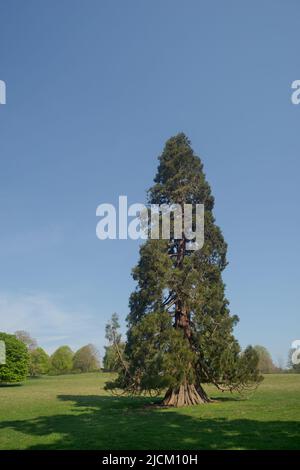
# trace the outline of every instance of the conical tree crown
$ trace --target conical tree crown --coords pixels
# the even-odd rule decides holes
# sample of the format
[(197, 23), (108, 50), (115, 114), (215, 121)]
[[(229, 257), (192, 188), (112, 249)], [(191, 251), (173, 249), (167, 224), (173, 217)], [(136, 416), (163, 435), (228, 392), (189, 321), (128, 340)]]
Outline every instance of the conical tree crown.
[(194, 204), (204, 204), (204, 246), (198, 250), (190, 250), (183, 232), (181, 239), (171, 237), (170, 240), (149, 240), (140, 247), (140, 259), (133, 271), (133, 276), (137, 283), (137, 287), (130, 297), (130, 312), (128, 318), (128, 339), (126, 347), (127, 368), (113, 385), (133, 391), (140, 391), (160, 390), (166, 387), (180, 387), (184, 384), (195, 384), (198, 388), (201, 382), (211, 382), (221, 389), (240, 390), (257, 383), (260, 379), (256, 368), (258, 359), (254, 350), (249, 346), (243, 354), (233, 334), (233, 328), (239, 317), (230, 315), (221, 274), (227, 263), (226, 258), (227, 245), (212, 213), (214, 202), (210, 187), (206, 180), (201, 160), (195, 155), (187, 137), (181, 133), (168, 140), (162, 154), (159, 158), (159, 164), (153, 187), (148, 192), (149, 204)]
[(155, 184), (149, 191), (149, 202), (154, 204), (193, 203), (191, 204), (201, 203), (205, 205), (206, 210), (211, 211), (213, 208), (214, 202), (209, 185), (206, 181), (201, 160), (194, 153), (187, 138), (182, 132), (176, 136), (171, 138), (166, 142), (164, 150), (159, 159), (158, 171), (154, 180)]

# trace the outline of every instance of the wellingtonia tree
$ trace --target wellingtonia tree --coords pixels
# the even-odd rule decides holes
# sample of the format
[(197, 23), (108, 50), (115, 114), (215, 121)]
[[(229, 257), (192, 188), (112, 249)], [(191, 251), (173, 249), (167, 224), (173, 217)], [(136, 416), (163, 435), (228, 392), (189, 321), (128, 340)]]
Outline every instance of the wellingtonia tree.
[(167, 390), (162, 404), (169, 406), (194, 405), (210, 401), (202, 386), (203, 383), (213, 383), (219, 390), (240, 391), (254, 387), (262, 380), (257, 369), (258, 357), (254, 349), (249, 346), (243, 353), (233, 334), (233, 328), (238, 321), (236, 314), (231, 317), (221, 273), (227, 265), (226, 256), (227, 247), (220, 229), (215, 223), (213, 214), (214, 200), (204, 174), (202, 162), (194, 153), (186, 136), (182, 132), (167, 141), (159, 162), (154, 186), (148, 192), (149, 204), (179, 204), (184, 211), (184, 204), (204, 204), (204, 246), (192, 251), (183, 231), (180, 239), (175, 238), (171, 229), (171, 240), (149, 239), (140, 247), (140, 259), (132, 274), (137, 283), (137, 287), (130, 297), (127, 340), (125, 351), (126, 363), (115, 382), (107, 384), (107, 388), (120, 388), (130, 393), (143, 393)]

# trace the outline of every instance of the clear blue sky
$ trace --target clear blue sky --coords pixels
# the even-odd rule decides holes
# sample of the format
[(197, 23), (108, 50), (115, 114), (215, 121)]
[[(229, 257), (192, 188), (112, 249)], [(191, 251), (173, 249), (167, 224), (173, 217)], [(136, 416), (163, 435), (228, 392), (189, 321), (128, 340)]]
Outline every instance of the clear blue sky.
[(241, 318), (235, 332), (243, 347), (250, 343), (268, 346), (275, 359), (285, 360), (291, 341), (300, 338), (300, 268), (299, 237), (300, 107), (291, 103), (291, 82), (300, 78), (299, 44), (300, 40), (300, 5), (297, 0), (217, 1), (157, 1), (64, 0), (60, 1), (0, 0), (0, 78), (7, 84), (7, 104), (0, 108), (0, 330), (28, 329), (49, 352), (64, 342), (75, 348), (92, 341), (102, 350), (104, 342), (104, 325), (115, 310), (124, 321), (128, 311), (128, 297), (135, 285), (129, 273), (137, 260), (139, 243), (132, 241), (99, 241), (95, 234), (97, 205), (103, 202), (116, 202), (119, 194), (127, 194), (131, 203), (145, 201), (145, 190), (151, 186), (160, 153), (166, 139), (180, 131), (184, 131), (201, 157), (216, 200), (215, 215), (229, 245), (229, 265), (224, 275), (232, 311)]

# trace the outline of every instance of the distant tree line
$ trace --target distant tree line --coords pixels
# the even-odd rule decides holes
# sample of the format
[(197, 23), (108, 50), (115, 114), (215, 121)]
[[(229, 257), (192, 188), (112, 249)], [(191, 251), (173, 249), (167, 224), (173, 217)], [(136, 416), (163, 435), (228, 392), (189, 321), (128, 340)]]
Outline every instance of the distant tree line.
[(6, 356), (5, 363), (0, 364), (0, 383), (15, 383), (22, 382), (27, 376), (36, 377), (43, 375), (58, 375), (72, 373), (81, 373), (99, 371), (101, 367), (99, 354), (95, 346), (91, 344), (83, 346), (74, 353), (69, 346), (65, 345), (58, 348), (50, 357), (43, 348), (39, 347), (36, 340), (26, 331), (16, 331), (14, 335), (3, 333), (0, 332), (0, 341), (5, 342)]
[[(69, 346), (65, 345), (59, 347), (52, 355), (48, 355), (44, 349), (38, 346), (37, 342), (27, 331), (16, 331), (14, 335), (0, 332), (0, 341), (4, 341), (6, 348), (6, 359), (5, 363), (0, 363), (0, 383), (15, 383), (22, 382), (27, 376), (34, 377), (45, 375), (59, 375), (73, 373), (82, 373), (98, 371), (101, 369), (101, 365), (99, 353), (95, 346), (91, 344), (87, 344), (79, 349), (74, 353)], [(108, 343), (105, 347), (105, 354), (103, 360), (103, 370), (110, 372), (118, 372), (126, 366), (125, 344), (119, 331), (120, 326), (117, 314), (114, 313), (109, 323), (106, 325), (105, 336)], [(298, 350), (290, 349), (286, 368), (280, 368), (275, 365), (269, 352), (263, 345), (254, 346), (259, 358), (257, 369), (263, 374), (276, 373), (300, 373), (300, 364), (295, 364), (293, 360)]]

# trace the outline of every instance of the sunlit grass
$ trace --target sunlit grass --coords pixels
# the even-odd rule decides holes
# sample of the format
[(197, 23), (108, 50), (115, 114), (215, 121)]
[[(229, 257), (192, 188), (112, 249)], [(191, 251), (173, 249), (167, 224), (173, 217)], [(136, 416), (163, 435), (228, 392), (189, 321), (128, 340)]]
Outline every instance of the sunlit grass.
[(113, 397), (103, 390), (104, 382), (111, 378), (110, 374), (99, 373), (30, 379), (23, 386), (0, 387), (0, 449), (250, 449), (300, 449), (300, 375), (269, 375), (254, 394), (242, 399), (236, 394), (222, 394), (212, 387), (208, 387), (209, 394), (218, 400), (212, 404), (176, 409), (165, 409), (146, 407), (152, 400), (147, 398)]

